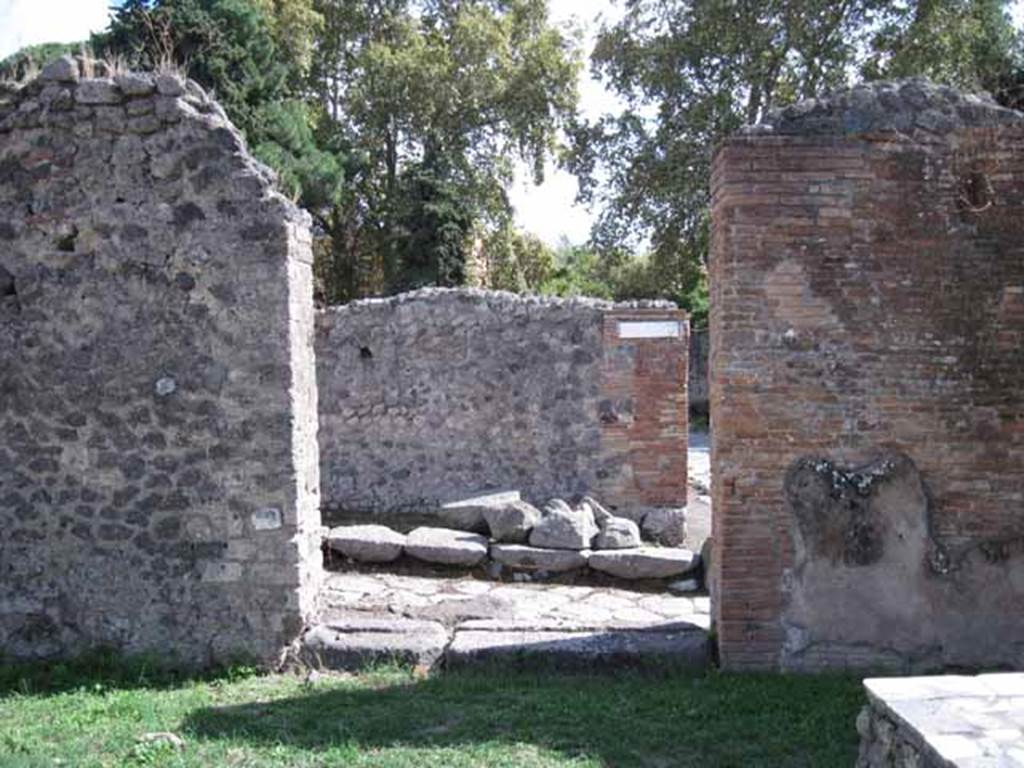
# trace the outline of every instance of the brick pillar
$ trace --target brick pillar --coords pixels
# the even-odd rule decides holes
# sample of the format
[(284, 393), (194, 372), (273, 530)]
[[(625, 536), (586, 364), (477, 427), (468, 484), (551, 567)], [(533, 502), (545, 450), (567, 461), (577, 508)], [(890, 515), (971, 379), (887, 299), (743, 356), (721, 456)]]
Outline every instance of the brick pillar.
[(604, 314), (602, 375), (599, 411), (603, 463), (619, 468), (615, 475), (601, 473), (601, 496), (612, 506), (633, 507), (683, 507), (687, 499), (687, 367), (689, 328), (687, 313), (679, 310), (657, 309), (613, 309)]

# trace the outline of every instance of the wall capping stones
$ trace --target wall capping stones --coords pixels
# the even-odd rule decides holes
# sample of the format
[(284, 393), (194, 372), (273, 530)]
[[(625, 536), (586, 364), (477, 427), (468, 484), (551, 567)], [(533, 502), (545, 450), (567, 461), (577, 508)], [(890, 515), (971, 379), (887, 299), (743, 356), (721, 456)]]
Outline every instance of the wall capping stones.
[(625, 310), (634, 309), (673, 310), (678, 308), (674, 302), (663, 300), (641, 300), (618, 302), (583, 296), (565, 297), (531, 294), (518, 294), (506, 291), (471, 288), (449, 288), (429, 287), (390, 296), (360, 299), (346, 304), (321, 308), (319, 312), (335, 315), (342, 315), (377, 310), (383, 307), (392, 308), (412, 303), (429, 302), (462, 302), (479, 305), (496, 304), (507, 304), (524, 307), (576, 308), (581, 309), (588, 308), (604, 310)]
[(761, 122), (741, 128), (740, 135), (764, 137), (770, 135), (858, 135), (884, 133), (899, 133), (922, 136), (942, 136), (965, 128), (992, 127), (1024, 121), (1024, 113), (999, 105), (989, 93), (965, 93), (949, 86), (935, 84), (923, 76), (905, 79), (862, 83), (814, 98), (805, 99), (790, 105), (769, 110)]

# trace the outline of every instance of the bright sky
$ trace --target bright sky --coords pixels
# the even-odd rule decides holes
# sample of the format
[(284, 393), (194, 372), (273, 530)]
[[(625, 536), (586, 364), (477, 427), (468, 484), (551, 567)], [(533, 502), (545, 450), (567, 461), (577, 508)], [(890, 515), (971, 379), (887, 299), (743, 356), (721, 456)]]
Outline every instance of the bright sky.
[[(115, 0), (0, 0), (0, 59), (26, 45), (80, 40), (105, 26), (109, 7)], [(585, 209), (573, 203), (577, 187), (572, 176), (549, 167), (545, 183), (538, 187), (533, 185), (528, 172), (520, 172), (511, 193), (519, 224), (554, 246), (564, 237), (573, 242), (583, 242), (587, 237), (593, 216)], [(596, 18), (600, 15), (607, 19), (616, 15), (614, 0), (550, 0), (552, 16), (558, 22), (577, 21), (586, 32), (586, 53), (589, 53), (598, 24)], [(585, 71), (581, 87), (581, 102), (584, 113), (591, 117), (615, 109), (616, 103), (613, 97)], [(1024, 0), (1015, 0), (1014, 16), (1017, 26), (1024, 26)]]

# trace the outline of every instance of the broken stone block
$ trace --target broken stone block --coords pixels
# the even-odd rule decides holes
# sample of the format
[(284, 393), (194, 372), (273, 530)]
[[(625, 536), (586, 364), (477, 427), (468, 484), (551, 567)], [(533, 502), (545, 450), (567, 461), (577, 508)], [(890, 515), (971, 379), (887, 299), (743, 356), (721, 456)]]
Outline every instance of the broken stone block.
[(145, 73), (120, 73), (114, 76), (114, 82), (120, 88), (122, 93), (129, 96), (145, 96), (154, 93), (156, 89), (155, 83), (152, 75)]
[(522, 500), (518, 500), (499, 504), (484, 509), (484, 517), (493, 539), (503, 542), (518, 543), (526, 542), (532, 529), (541, 518), (541, 512), (537, 508)]
[(565, 512), (572, 512), (572, 507), (564, 499), (554, 498), (549, 500), (545, 506), (544, 511), (546, 514), (549, 509)]
[(649, 579), (666, 578), (687, 573), (697, 564), (698, 558), (693, 552), (680, 548), (640, 547), (635, 549), (594, 551), (587, 562), (592, 569), (614, 576), (627, 579)]
[(598, 529), (592, 513), (589, 507), (573, 510), (567, 503), (560, 499), (553, 499), (545, 506), (541, 520), (534, 527), (529, 538), (530, 546), (557, 549), (582, 550), (590, 548)]
[(658, 507), (650, 509), (644, 514), (641, 525), (641, 529), (645, 538), (666, 547), (679, 547), (684, 543), (686, 536), (686, 507)]
[(623, 666), (648, 666), (661, 670), (668, 668), (705, 669), (709, 664), (710, 650), (707, 633), (699, 630), (677, 631), (577, 631), (554, 629), (465, 630), (460, 626), (445, 653), (445, 668), (453, 668), (502, 660), (533, 668), (539, 663), (549, 664), (558, 669), (575, 670), (613, 669)]
[(600, 526), (606, 520), (610, 519), (614, 516), (601, 504), (597, 500), (590, 496), (584, 496), (581, 502), (581, 506), (585, 505), (589, 506), (596, 522)]
[(426, 562), (463, 566), (474, 566), (481, 562), (488, 554), (488, 542), (484, 536), (466, 531), (429, 527), (419, 527), (409, 533), (406, 539), (405, 551), (410, 555)]
[(493, 560), (502, 565), (512, 568), (553, 572), (564, 572), (579, 569), (586, 565), (590, 552), (586, 550), (547, 549), (517, 544), (496, 544), (491, 547), (490, 555)]
[(476, 495), (443, 504), (440, 509), (439, 516), (444, 525), (463, 530), (485, 533), (489, 531), (488, 522), (485, 515), (490, 510), (503, 508), (515, 502), (521, 501), (520, 493), (516, 491), (507, 491), (495, 493)]
[(328, 536), (328, 544), (331, 549), (360, 562), (390, 562), (400, 557), (407, 538), (384, 525), (353, 525), (332, 528)]
[(181, 77), (174, 73), (167, 72), (158, 74), (155, 78), (155, 84), (158, 91), (161, 95), (176, 97), (185, 93), (185, 84)]
[(609, 517), (601, 525), (599, 533), (594, 541), (594, 548), (599, 549), (618, 549), (635, 548), (641, 546), (641, 539), (640, 530), (636, 523), (629, 519), (616, 517)]

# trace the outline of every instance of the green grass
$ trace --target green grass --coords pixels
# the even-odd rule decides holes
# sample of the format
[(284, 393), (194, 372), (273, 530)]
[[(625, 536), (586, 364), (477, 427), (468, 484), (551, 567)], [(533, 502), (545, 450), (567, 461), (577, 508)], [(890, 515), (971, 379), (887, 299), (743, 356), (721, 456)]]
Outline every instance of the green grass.
[[(710, 674), (699, 676), (629, 672), (588, 676), (494, 669), (418, 679), (401, 669), (385, 669), (358, 676), (325, 677), (311, 686), (288, 674), (262, 676), (247, 668), (203, 677), (180, 676), (139, 663), (125, 664), (104, 657), (64, 665), (0, 666), (0, 766), (385, 766), (417, 768), (584, 766), (850, 766), (855, 761), (857, 740), (853, 722), (863, 698), (856, 678)], [(138, 741), (143, 734), (168, 731), (184, 739), (184, 747)]]

